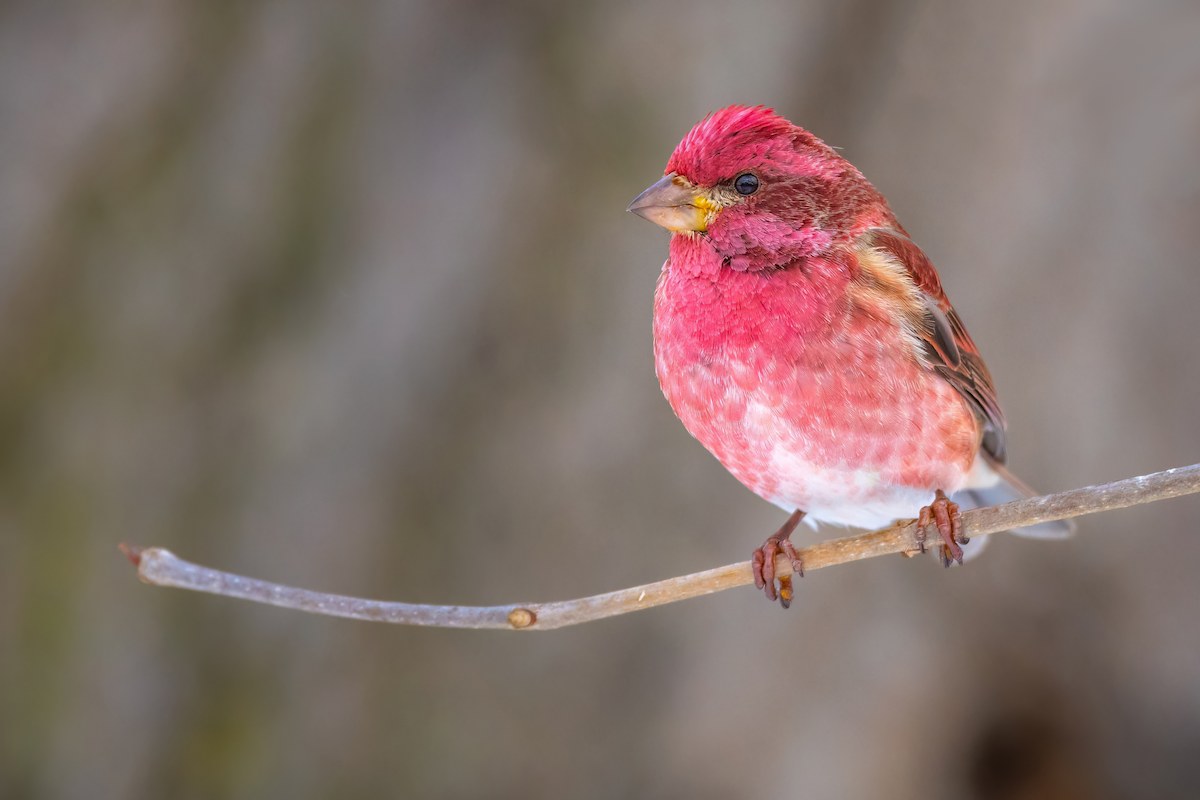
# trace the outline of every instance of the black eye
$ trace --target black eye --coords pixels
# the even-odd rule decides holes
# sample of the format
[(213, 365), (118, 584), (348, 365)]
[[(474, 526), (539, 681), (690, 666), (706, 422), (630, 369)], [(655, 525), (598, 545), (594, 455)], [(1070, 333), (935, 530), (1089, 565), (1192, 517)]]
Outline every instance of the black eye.
[(757, 177), (750, 173), (745, 173), (736, 178), (734, 182), (734, 187), (739, 194), (746, 196), (753, 194), (759, 187), (759, 181)]

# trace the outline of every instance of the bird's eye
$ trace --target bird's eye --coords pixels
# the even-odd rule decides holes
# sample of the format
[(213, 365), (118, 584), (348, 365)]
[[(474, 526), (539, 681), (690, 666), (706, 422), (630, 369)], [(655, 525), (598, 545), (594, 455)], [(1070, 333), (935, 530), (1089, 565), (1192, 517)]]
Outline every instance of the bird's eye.
[(754, 175), (750, 173), (745, 173), (736, 178), (734, 182), (734, 187), (738, 193), (744, 196), (750, 195), (757, 191), (760, 184), (758, 178)]

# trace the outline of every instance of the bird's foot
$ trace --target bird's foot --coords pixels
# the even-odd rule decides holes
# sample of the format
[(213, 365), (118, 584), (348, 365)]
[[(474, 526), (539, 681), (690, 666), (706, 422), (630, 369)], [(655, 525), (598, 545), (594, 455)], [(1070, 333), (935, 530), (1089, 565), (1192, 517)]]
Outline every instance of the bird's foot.
[(777, 554), (783, 552), (791, 561), (793, 573), (798, 573), (802, 578), (804, 573), (803, 562), (790, 540), (791, 534), (805, 515), (803, 511), (797, 510), (777, 532), (767, 539), (763, 546), (754, 551), (752, 557), (752, 566), (756, 587), (763, 590), (770, 601), (778, 599), (784, 608), (788, 608), (794, 596), (791, 574), (778, 575), (779, 589), (777, 594), (775, 586), (776, 577), (775, 560)]
[(923, 553), (927, 527), (931, 524), (935, 525), (943, 541), (939, 548), (939, 554), (942, 565), (948, 567), (952, 561), (963, 564), (963, 551), (961, 545), (969, 541), (962, 531), (961, 510), (957, 504), (949, 500), (942, 490), (937, 490), (934, 502), (921, 509), (918, 520), (917, 539)]

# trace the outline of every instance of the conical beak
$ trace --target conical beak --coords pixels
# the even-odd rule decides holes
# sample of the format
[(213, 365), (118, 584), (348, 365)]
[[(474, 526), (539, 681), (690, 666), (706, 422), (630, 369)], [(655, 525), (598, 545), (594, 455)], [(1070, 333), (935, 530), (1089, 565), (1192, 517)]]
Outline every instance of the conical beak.
[(626, 209), (671, 231), (706, 231), (712, 205), (702, 193), (686, 179), (672, 173), (667, 175), (644, 191)]

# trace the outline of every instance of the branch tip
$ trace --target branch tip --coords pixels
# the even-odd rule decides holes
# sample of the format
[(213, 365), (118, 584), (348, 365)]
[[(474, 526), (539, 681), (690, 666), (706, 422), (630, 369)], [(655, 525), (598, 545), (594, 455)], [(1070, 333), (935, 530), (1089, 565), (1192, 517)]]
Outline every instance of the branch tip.
[(118, 544), (118, 548), (135, 567), (140, 567), (142, 555), (144, 548), (122, 542)]

